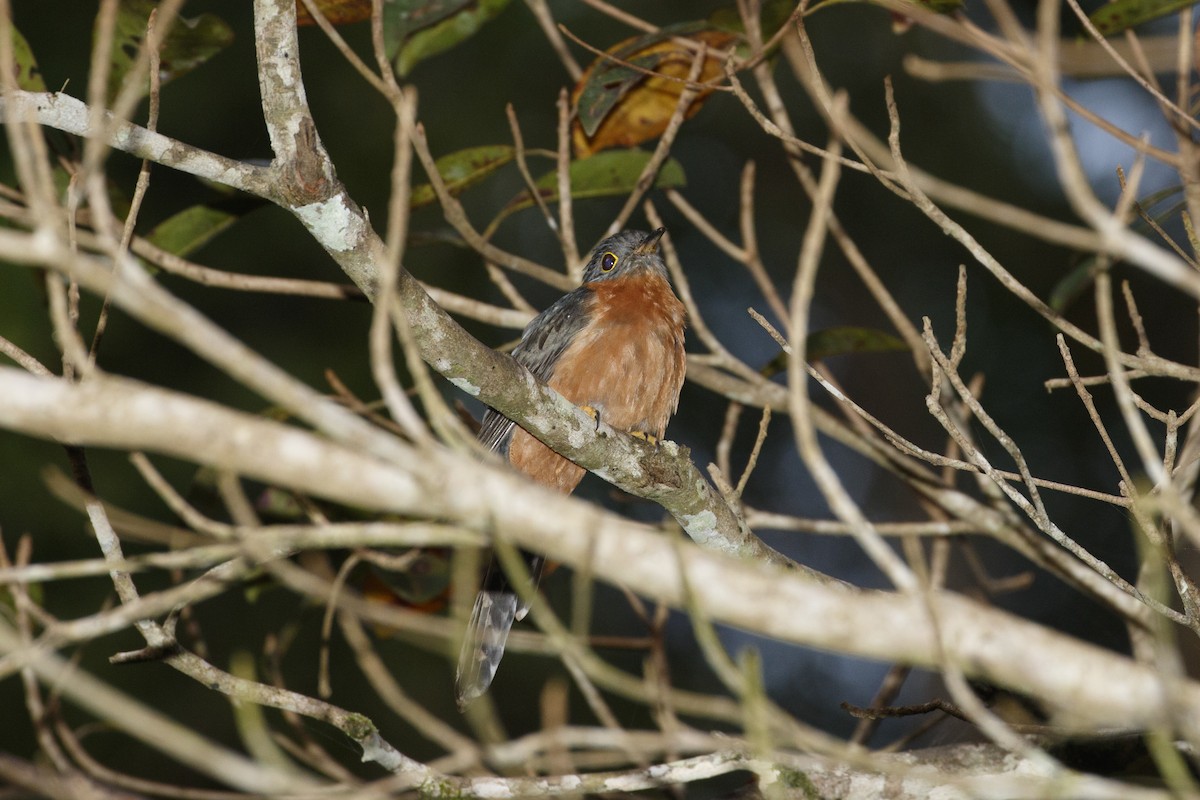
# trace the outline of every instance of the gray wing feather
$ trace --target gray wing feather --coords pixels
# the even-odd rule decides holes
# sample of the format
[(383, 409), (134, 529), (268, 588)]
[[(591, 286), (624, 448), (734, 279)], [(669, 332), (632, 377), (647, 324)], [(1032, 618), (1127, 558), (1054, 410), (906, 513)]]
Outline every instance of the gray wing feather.
[[(512, 352), (512, 357), (531, 371), (535, 378), (544, 383), (549, 380), (560, 357), (576, 336), (587, 324), (590, 317), (588, 302), (592, 294), (590, 289), (580, 287), (561, 298), (533, 319), (525, 329), (521, 341)], [(514, 423), (490, 407), (485, 413), (478, 439), (489, 449), (506, 456)]]
[(470, 701), (483, 694), (491, 683), (502, 657), (507, 638), (517, 613), (517, 596), (509, 592), (480, 591), (477, 596), (460, 654), (456, 678), (457, 704), (463, 709)]

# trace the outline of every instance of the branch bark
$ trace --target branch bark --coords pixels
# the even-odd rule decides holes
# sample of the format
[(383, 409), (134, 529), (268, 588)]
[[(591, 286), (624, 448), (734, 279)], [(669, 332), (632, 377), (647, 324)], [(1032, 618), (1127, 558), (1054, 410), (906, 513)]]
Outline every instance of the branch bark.
[[(121, 378), (99, 377), (75, 384), (0, 367), (0, 426), (73, 444), (153, 451), (232, 469), (242, 474), (366, 508), (439, 518), (494, 535), (678, 608), (692, 601), (705, 617), (784, 641), (862, 657), (935, 668), (948, 658), (968, 675), (1038, 698), (1063, 725), (1139, 730), (1161, 723), (1163, 686), (1154, 668), (948, 592), (904, 594), (852, 589), (841, 584), (822, 584), (771, 564), (747, 561), (679, 542), (589, 504), (576, 502), (460, 453), (438, 447), (422, 452), (422, 460), (390, 463), (307, 432)], [(1194, 736), (1200, 728), (1200, 685), (1190, 681), (1177, 686), (1172, 699)], [(454, 486), (427, 476), (458, 475)], [(1038, 654), (1036, 658), (1012, 658), (1015, 652)], [(689, 597), (687, 586), (706, 588)]]

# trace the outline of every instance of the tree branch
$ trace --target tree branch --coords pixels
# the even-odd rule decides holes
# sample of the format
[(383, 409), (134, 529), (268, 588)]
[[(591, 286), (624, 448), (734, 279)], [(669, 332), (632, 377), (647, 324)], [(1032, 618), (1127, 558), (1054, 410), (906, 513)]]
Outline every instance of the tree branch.
[(112, 132), (107, 144), (114, 149), (265, 198), (271, 198), (272, 177), (267, 169), (217, 155), (122, 120), (116, 120), (107, 112), (101, 116), (101, 122), (97, 124), (89, 107), (84, 102), (63, 93), (31, 92), (17, 90), (0, 97), (0, 121), (27, 120), (85, 138), (94, 138), (107, 130)]
[[(1037, 698), (1065, 724), (1138, 730), (1161, 723), (1161, 681), (1154, 668), (953, 594), (939, 591), (925, 596), (854, 590), (841, 584), (823, 584), (772, 565), (739, 559), (677, 542), (603, 510), (533, 485), (512, 473), (439, 446), (422, 452), (422, 459), (391, 464), (307, 432), (124, 379), (100, 376), (75, 385), (60, 379), (31, 376), (15, 368), (0, 368), (0, 427), (75, 444), (149, 450), (230, 469), (249, 476), (365, 508), (436, 517), (513, 542), (675, 607), (686, 605), (686, 586), (705, 586), (689, 598), (706, 617), (780, 640), (863, 657), (935, 668), (946, 657), (969, 675)], [(1196, 732), (1200, 724), (1200, 685), (1187, 681), (1177, 687), (1178, 716)], [(940, 630), (933, 629), (925, 602), (932, 604)], [(454, 486), (427, 476), (458, 475)], [(1013, 659), (1013, 652), (1037, 653), (1037, 658)]]

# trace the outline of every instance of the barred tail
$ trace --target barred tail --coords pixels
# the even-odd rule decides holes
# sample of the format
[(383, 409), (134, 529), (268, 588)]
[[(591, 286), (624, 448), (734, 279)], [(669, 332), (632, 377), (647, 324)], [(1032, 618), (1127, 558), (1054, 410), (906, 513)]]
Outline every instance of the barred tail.
[(510, 591), (484, 591), (478, 593), (460, 653), (456, 676), (456, 690), (458, 706), (462, 709), (475, 698), (484, 693), (491, 684), (503, 655), (506, 642), (512, 625), (518, 614), (518, 597)]

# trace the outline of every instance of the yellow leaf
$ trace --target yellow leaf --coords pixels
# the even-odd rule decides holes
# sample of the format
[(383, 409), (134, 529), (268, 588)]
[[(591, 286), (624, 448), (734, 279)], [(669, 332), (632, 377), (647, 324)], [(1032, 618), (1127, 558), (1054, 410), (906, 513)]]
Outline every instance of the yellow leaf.
[[(696, 51), (677, 42), (675, 38), (685, 38), (705, 44), (712, 50), (724, 49), (738, 37), (731, 32), (710, 29), (689, 30), (686, 34), (665, 29), (657, 33), (628, 39), (607, 50), (617, 60), (601, 57), (592, 63), (581, 77), (573, 92), (572, 100), (577, 112), (573, 132), (573, 144), (577, 157), (583, 158), (602, 150), (615, 147), (628, 148), (659, 136), (664, 132), (685, 87), (681, 79), (686, 79)], [(698, 80), (702, 84), (723, 74), (723, 57), (718, 53), (705, 58)], [(698, 111), (712, 90), (700, 91), (685, 113), (688, 118)]]

